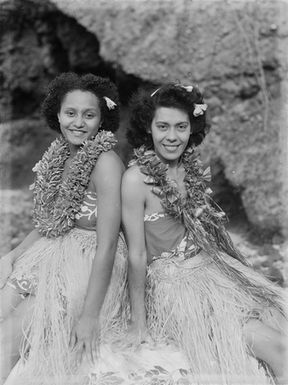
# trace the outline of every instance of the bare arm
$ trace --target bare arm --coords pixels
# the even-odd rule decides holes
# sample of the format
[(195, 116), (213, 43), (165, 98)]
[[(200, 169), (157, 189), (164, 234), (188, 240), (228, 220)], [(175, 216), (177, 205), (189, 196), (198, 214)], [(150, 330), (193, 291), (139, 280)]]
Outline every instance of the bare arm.
[(94, 259), (84, 306), (83, 313), (93, 317), (98, 317), (104, 300), (111, 276), (117, 244), (119, 232), (121, 216), (121, 202), (120, 197), (121, 179), (123, 171), (123, 166), (116, 154), (113, 152), (102, 154), (97, 163), (93, 180), (96, 186), (97, 198), (97, 251)]
[(89, 361), (95, 362), (97, 354), (97, 350), (99, 330), (99, 317), (101, 309), (110, 281), (118, 239), (121, 216), (121, 200), (120, 195), (121, 179), (124, 168), (119, 157), (112, 151), (102, 154), (99, 158), (94, 169), (91, 180), (96, 189), (97, 195), (97, 247), (92, 266), (87, 292), (81, 317), (72, 330), (70, 343), (73, 347), (77, 343), (78, 356), (77, 359), (79, 364), (82, 360), (83, 351), (85, 352)]
[(147, 263), (147, 259), (145, 242), (144, 225), (145, 191), (143, 187), (143, 183), (142, 176), (137, 168), (130, 168), (125, 173), (122, 182), (122, 215), (125, 232), (127, 238), (129, 253), (129, 269), (128, 274), (130, 301), (131, 301), (131, 321), (140, 329), (146, 328), (145, 295), (146, 267)]
[(10, 251), (9, 254), (11, 256), (13, 264), (17, 258), (26, 251), (27, 251), (28, 248), (32, 246), (35, 242), (36, 241), (41, 238), (41, 236), (37, 230), (35, 229), (31, 231), (17, 247)]
[(33, 243), (41, 237), (37, 230), (32, 230), (17, 247), (12, 250), (7, 254), (1, 258), (0, 259), (0, 288), (4, 287), (7, 281), (13, 270), (13, 264), (20, 256), (22, 254), (30, 247), (34, 244)]

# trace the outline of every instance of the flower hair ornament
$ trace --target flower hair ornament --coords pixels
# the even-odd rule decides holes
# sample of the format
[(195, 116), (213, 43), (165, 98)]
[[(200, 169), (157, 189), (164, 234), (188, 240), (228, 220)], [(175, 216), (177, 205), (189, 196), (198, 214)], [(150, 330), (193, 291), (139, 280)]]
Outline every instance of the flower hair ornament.
[(192, 85), (186, 86), (183, 85), (179, 83), (180, 84), (175, 84), (175, 86), (182, 87), (183, 88), (188, 92), (192, 92), (192, 91), (194, 87)]
[[(194, 110), (193, 113), (194, 117), (197, 117), (203, 115), (206, 110), (207, 110), (208, 106), (207, 104), (196, 104), (195, 102), (194, 106)], [(192, 92), (193, 88), (195, 87), (191, 86), (193, 85), (185, 86), (179, 83), (178, 83), (174, 86), (183, 88), (188, 92)], [(161, 87), (158, 87), (150, 96), (152, 97), (159, 91)]]
[[(196, 117), (197, 117), (204, 114), (204, 113), (207, 109), (207, 104), (196, 104), (195, 102), (194, 107), (193, 115)], [(192, 85), (188, 86), (185, 86), (181, 84), (177, 84), (175, 85), (183, 88), (188, 92), (192, 92), (193, 88), (193, 86)]]
[(103, 97), (106, 103), (107, 107), (109, 110), (113, 110), (117, 105), (115, 102), (108, 97), (105, 96)]
[(194, 109), (193, 114), (196, 118), (197, 117), (204, 114), (204, 113), (207, 109), (207, 104), (194, 104)]

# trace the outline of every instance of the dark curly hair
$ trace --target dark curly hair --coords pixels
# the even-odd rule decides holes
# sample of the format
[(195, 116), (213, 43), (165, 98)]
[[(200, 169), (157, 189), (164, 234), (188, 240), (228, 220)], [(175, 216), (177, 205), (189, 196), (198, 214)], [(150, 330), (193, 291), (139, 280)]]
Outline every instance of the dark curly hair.
[(193, 87), (192, 91), (188, 92), (183, 86), (171, 83), (162, 86), (155, 93), (155, 90), (146, 90), (142, 89), (132, 96), (130, 103), (130, 125), (127, 131), (127, 138), (129, 143), (135, 148), (136, 148), (144, 144), (149, 148), (153, 148), (153, 142), (151, 132), (149, 135), (148, 131), (151, 127), (155, 112), (158, 107), (167, 107), (176, 108), (187, 112), (190, 122), (192, 132), (189, 139), (188, 146), (194, 145), (197, 146), (202, 142), (208, 130), (206, 119), (205, 112), (201, 115), (196, 117), (193, 115), (195, 104), (202, 104), (204, 103), (202, 94), (197, 87)]
[[(66, 72), (68, 73), (63, 73), (58, 76), (49, 84), (47, 95), (42, 104), (42, 112), (50, 128), (59, 132), (60, 132), (60, 127), (57, 115), (60, 110), (63, 99), (68, 92), (75, 90), (89, 91), (98, 98), (102, 121), (101, 131), (102, 130), (114, 132), (119, 128), (119, 96), (115, 85), (108, 79), (91, 74), (79, 75), (72, 72)], [(108, 110), (104, 96), (110, 98), (117, 105), (112, 109)]]

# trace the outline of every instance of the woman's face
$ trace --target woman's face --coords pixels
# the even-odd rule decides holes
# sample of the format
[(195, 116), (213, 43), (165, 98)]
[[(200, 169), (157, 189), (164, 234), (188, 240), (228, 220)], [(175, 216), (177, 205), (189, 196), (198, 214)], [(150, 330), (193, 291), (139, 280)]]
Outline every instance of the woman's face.
[(185, 111), (177, 108), (167, 107), (160, 107), (156, 109), (154, 117), (152, 121), (151, 128), (152, 137), (154, 145), (154, 149), (159, 158), (166, 163), (177, 163), (187, 146), (191, 131), (189, 116)]
[(58, 114), (58, 119), (60, 124), (60, 128), (63, 135), (70, 144), (70, 145), (78, 147), (86, 140), (97, 134), (101, 123), (101, 113), (98, 99), (92, 92), (79, 90), (74, 90), (67, 93), (63, 99), (60, 110)]

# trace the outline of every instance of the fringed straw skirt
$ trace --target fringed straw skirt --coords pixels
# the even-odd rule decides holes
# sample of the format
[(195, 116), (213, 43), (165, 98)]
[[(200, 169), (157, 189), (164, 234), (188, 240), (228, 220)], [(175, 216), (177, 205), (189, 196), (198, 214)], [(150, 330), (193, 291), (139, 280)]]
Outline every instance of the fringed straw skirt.
[[(22, 380), (21, 384), (42, 384), (59, 385), (75, 383), (71, 380), (73, 377), (78, 385), (83, 383), (75, 378), (75, 353), (69, 347), (70, 333), (75, 321), (81, 314), (88, 285), (93, 259), (96, 253), (97, 241), (96, 232), (75, 228), (65, 235), (57, 238), (49, 239), (44, 237), (34, 243), (17, 261), (14, 267), (14, 271), (9, 281), (11, 286), (16, 286), (20, 292), (29, 293), (35, 296), (35, 303), (32, 314), (29, 314), (29, 327), (23, 330), (24, 336), (21, 353), (24, 370), (21, 376)], [(111, 281), (101, 312), (101, 330), (103, 335), (113, 328), (117, 327), (117, 322), (120, 322), (121, 305), (125, 291), (127, 265), (127, 250), (123, 237), (119, 236), (117, 249)], [(71, 379), (65, 381), (64, 376)]]
[(244, 339), (243, 326), (251, 319), (256, 319), (279, 330), (283, 331), (282, 317), (277, 310), (266, 303), (258, 301), (253, 294), (253, 289), (255, 285), (269, 291), (274, 292), (284, 310), (286, 305), (282, 290), (252, 269), (223, 253), (224, 261), (243, 275), (251, 284), (251, 295), (247, 295), (247, 290), (243, 290), (240, 283), (223, 273), (218, 265), (202, 250), (197, 256), (182, 261), (176, 253), (165, 253), (148, 266), (146, 302), (149, 330), (154, 339), (159, 342), (174, 342), (186, 355), (190, 367), (189, 371), (196, 384), (242, 384), (255, 384), (259, 385), (274, 383), (273, 378), (268, 368), (256, 360), (249, 351)]

